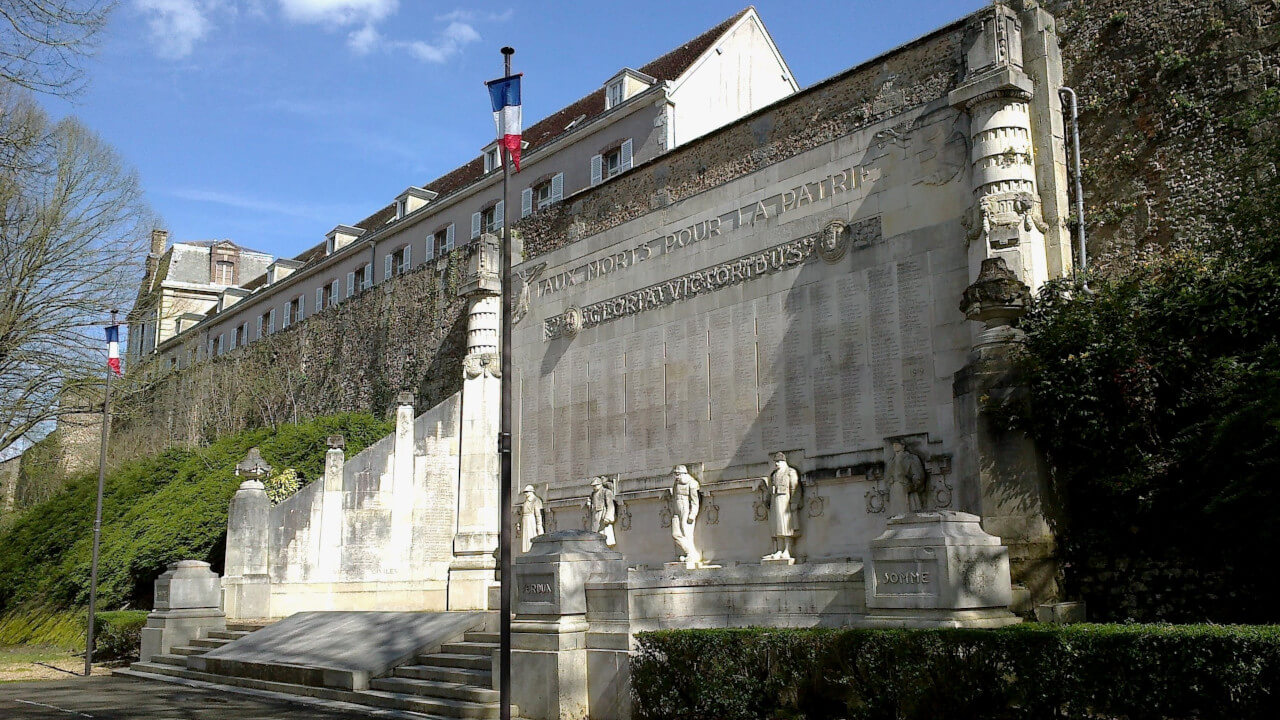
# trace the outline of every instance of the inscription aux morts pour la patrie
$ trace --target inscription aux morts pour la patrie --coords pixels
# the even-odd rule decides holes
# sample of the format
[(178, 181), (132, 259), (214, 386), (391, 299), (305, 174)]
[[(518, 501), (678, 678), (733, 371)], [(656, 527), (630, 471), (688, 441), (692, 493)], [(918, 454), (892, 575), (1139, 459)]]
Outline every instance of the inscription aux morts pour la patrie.
[(861, 184), (858, 168), (849, 168), (813, 181), (805, 182), (794, 188), (719, 215), (698, 222), (665, 235), (539, 280), (536, 284), (537, 298), (547, 297), (568, 287), (582, 285), (605, 275), (626, 269), (655, 257), (662, 256), (709, 238), (721, 235), (724, 231), (750, 227), (836, 195), (854, 190)]
[(575, 334), (580, 330), (722, 289), (794, 267), (819, 255), (833, 262), (843, 256), (852, 238), (859, 244), (869, 244), (872, 236), (879, 237), (880, 217), (876, 216), (856, 223), (851, 229), (837, 220), (819, 232), (637, 290), (579, 308), (573, 307), (544, 321), (544, 336), (546, 340)]

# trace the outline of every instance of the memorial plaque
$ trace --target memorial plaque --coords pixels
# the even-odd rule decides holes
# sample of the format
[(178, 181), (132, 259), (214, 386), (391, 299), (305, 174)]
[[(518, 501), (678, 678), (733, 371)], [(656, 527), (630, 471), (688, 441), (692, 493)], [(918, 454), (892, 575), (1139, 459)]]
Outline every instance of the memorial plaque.
[(684, 358), (688, 370), (685, 401), (687, 409), (684, 430), (686, 441), (686, 457), (706, 457), (710, 451), (709, 347), (708, 331), (705, 317), (699, 316), (684, 320), (685, 334)]
[(781, 315), (780, 295), (772, 295), (755, 301), (757, 324), (758, 406), (757, 422), (760, 428), (760, 443), (766, 448), (780, 447), (786, 442), (783, 433), (785, 408), (779, 390), (782, 384), (781, 372), (785, 367), (781, 346), (785, 324)]
[(784, 443), (790, 447), (811, 446), (813, 419), (812, 372), (811, 367), (812, 357), (810, 353), (811, 329), (810, 312), (806, 302), (808, 293), (802, 288), (796, 288), (787, 294), (785, 302), (787, 329), (783, 337), (782, 350), (785, 361), (785, 388)]
[(841, 440), (841, 382), (842, 370), (839, 359), (840, 329), (836, 312), (837, 281), (829, 280), (809, 286), (810, 304), (813, 315), (811, 342), (813, 359), (814, 427), (816, 445), (818, 452), (831, 452), (836, 450)]
[(902, 417), (899, 397), (901, 382), (901, 359), (899, 318), (897, 296), (892, 265), (880, 265), (867, 270), (870, 311), (870, 354), (872, 378), (874, 387), (875, 433), (882, 437), (901, 433)]
[(548, 478), (553, 477), (555, 457), (555, 446), (557, 433), (555, 424), (554, 403), (554, 373), (549, 373), (540, 377), (537, 390), (538, 394), (539, 435), (540, 441), (539, 452), (540, 464), (535, 474), (531, 478)]
[(712, 436), (719, 457), (724, 457), (732, 452), (733, 418), (734, 411), (732, 318), (729, 308), (722, 308), (709, 312), (710, 390)]
[(588, 421), (588, 363), (586, 350), (576, 348), (567, 354), (570, 391), (570, 422), (569, 428), (570, 454), (570, 477), (585, 477), (590, 473), (593, 466), (590, 448), (592, 429)]
[(910, 433), (928, 432), (932, 413), (931, 393), (932, 383), (931, 364), (927, 355), (915, 355), (903, 359), (903, 383), (904, 431)]
[(665, 368), (665, 445), (670, 453), (679, 457), (686, 457), (689, 453), (685, 432), (688, 421), (688, 400), (686, 395), (689, 382), (689, 367), (687, 353), (686, 325), (682, 322), (674, 322), (663, 325)]
[(867, 349), (868, 327), (867, 293), (864, 273), (844, 275), (838, 281), (840, 315), (839, 348), (842, 445), (847, 449), (867, 447), (870, 443), (869, 418), (872, 412)]
[(732, 333), (733, 347), (732, 352), (734, 397), (735, 401), (731, 425), (734, 430), (733, 442), (738, 461), (744, 461), (747, 455), (759, 453), (759, 430), (756, 423), (758, 400), (756, 384), (756, 341), (754, 308), (748, 304), (740, 304), (732, 307)]
[(901, 346), (903, 355), (925, 354), (929, 348), (929, 332), (930, 328), (929, 311), (930, 304), (927, 281), (923, 261), (917, 257), (909, 260), (897, 263), (897, 281), (899, 324), (901, 328)]
[(659, 326), (643, 331), (645, 367), (642, 372), (643, 382), (643, 389), (645, 441), (645, 467), (653, 467), (666, 464), (669, 452), (664, 443), (666, 436), (666, 394), (665, 347), (663, 341), (663, 330)]
[(517, 464), (519, 485), (529, 482), (526, 478), (536, 477), (541, 470), (540, 445), (540, 422), (537, 396), (539, 384), (537, 380), (522, 380), (519, 389), (519, 426), (515, 432), (515, 438), (518, 443), (519, 454)]
[(554, 419), (555, 435), (553, 445), (554, 451), (550, 478), (563, 479), (571, 477), (572, 441), (571, 435), (574, 431), (570, 409), (572, 401), (572, 389), (568, 353), (557, 362), (553, 377), (554, 384), (552, 415)]

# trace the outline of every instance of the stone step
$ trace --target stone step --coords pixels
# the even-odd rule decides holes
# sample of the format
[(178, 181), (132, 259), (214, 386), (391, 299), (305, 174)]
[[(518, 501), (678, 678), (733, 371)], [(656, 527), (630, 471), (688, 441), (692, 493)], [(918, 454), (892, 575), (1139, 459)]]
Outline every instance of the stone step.
[(186, 668), (186, 656), (174, 654), (155, 654), (150, 660), (150, 662), (176, 666)]
[(223, 630), (209, 630), (207, 633), (208, 638), (214, 639), (235, 640), (250, 635), (251, 631)]
[[(484, 704), (438, 698), (421, 697), (379, 690), (366, 690), (351, 693), (357, 700), (351, 701), (382, 707), (407, 710), (424, 713), (435, 717), (477, 719), (499, 718), (500, 712), (498, 703)], [(513, 705), (512, 715), (517, 716)]]
[(487, 643), (491, 643), (497, 645), (500, 641), (500, 634), (497, 632), (471, 631), (464, 634), (464, 639), (466, 642)]
[(398, 677), (389, 677), (370, 680), (370, 689), (381, 690), (428, 697), (461, 700), (481, 704), (498, 702), (500, 697), (499, 692), (489, 688), (478, 687), (462, 683), (444, 682)]
[(491, 657), (492, 652), (499, 649), (499, 645), (495, 643), (461, 642), (456, 642), (452, 643), (446, 643), (441, 646), (440, 652), (448, 654), (460, 654), (481, 655), (487, 657)]
[(208, 649), (215, 649), (224, 645), (232, 641), (226, 639), (210, 638), (207, 639), (197, 638), (190, 641), (192, 647)]
[[(313, 698), (416, 713), (421, 720), (444, 720), (448, 718), (484, 718), (497, 717), (496, 704), (494, 714), (465, 714), (483, 706), (473, 703), (433, 701), (427, 698), (384, 691), (349, 691), (211, 674), (162, 664), (146, 662), (133, 664), (126, 670), (116, 670), (118, 674), (155, 680), (167, 680), (172, 682), (174, 678), (200, 681), (225, 686), (232, 686), (285, 694), (303, 698)], [(432, 708), (450, 709), (464, 714), (441, 715), (432, 712)], [(513, 706), (513, 717), (519, 716)]]
[(205, 647), (185, 646), (175, 646), (170, 649), (172, 654), (187, 656), (194, 655), (201, 655), (207, 652), (210, 648)]
[(405, 678), (471, 685), (475, 687), (491, 689), (493, 685), (491, 671), (459, 668), (422, 665), (403, 665), (394, 669), (394, 676)]
[(422, 665), (441, 667), (461, 668), (492, 671), (492, 662), (491, 657), (469, 654), (437, 653), (428, 655), (421, 655), (417, 656), (417, 662)]
[(228, 631), (247, 632), (254, 632), (272, 623), (268, 621), (263, 622), (226, 622), (226, 628)]

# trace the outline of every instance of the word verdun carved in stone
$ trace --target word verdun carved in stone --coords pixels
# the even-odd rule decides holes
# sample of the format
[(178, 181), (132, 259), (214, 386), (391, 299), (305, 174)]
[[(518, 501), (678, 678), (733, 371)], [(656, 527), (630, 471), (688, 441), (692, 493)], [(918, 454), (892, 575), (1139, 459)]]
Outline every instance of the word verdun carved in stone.
[(574, 334), (580, 330), (712, 292), (797, 266), (816, 256), (820, 232), (781, 244), (663, 282), (579, 308), (571, 308), (564, 313), (544, 320), (544, 335), (547, 340)]
[(545, 297), (569, 287), (584, 284), (605, 275), (632, 267), (637, 264), (719, 235), (726, 231), (755, 226), (818, 201), (825, 201), (838, 194), (854, 191), (860, 186), (860, 174), (855, 167), (799, 184), (796, 188), (780, 192), (746, 206), (736, 208), (607, 256), (583, 264), (542, 279), (537, 284), (537, 297)]

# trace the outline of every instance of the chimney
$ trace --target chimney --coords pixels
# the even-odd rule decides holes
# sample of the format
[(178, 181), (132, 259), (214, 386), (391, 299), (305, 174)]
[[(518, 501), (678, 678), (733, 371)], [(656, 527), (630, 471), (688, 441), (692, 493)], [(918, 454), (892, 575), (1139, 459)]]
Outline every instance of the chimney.
[(157, 256), (163, 254), (167, 244), (169, 236), (169, 232), (161, 229), (153, 229), (151, 232), (151, 245), (150, 254)]

